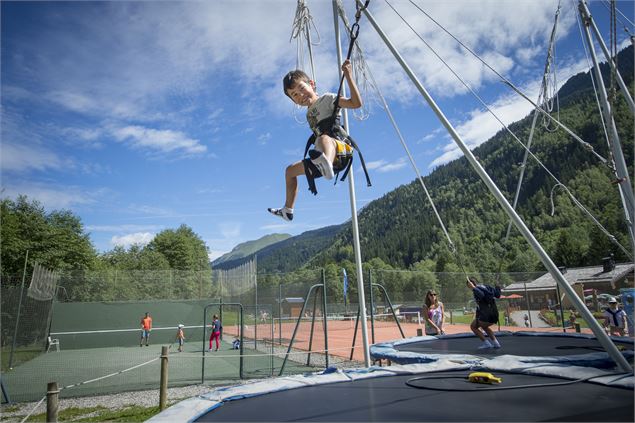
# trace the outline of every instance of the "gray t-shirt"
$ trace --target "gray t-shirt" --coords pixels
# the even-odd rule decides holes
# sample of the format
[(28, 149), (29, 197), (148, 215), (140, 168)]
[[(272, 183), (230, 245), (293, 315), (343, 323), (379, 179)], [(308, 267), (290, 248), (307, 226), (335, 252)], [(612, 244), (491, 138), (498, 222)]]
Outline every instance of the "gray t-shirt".
[(322, 134), (318, 127), (318, 122), (323, 120), (332, 116), (334, 108), (334, 103), (337, 95), (333, 93), (325, 93), (318, 98), (307, 110), (306, 117), (309, 126), (316, 136), (320, 136)]

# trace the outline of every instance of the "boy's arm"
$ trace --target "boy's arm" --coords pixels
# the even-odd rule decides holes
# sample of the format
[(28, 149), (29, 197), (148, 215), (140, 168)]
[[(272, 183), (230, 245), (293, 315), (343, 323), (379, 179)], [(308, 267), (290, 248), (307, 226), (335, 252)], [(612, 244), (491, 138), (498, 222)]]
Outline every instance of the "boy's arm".
[(352, 66), (349, 59), (343, 63), (342, 68), (343, 74), (346, 80), (350, 90), (350, 98), (340, 97), (339, 102), (339, 106), (343, 108), (355, 109), (361, 107), (363, 103), (358, 89), (352, 76)]

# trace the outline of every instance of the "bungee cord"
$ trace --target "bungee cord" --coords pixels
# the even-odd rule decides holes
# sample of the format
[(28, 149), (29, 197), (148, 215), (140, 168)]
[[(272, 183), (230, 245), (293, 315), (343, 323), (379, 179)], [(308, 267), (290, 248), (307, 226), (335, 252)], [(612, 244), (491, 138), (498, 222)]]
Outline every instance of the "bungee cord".
[[(312, 45), (320, 45), (321, 37), (309, 9), (304, 0), (298, 0), (294, 20), (292, 26), (290, 41), (296, 40), (296, 69), (304, 70), (306, 61), (305, 54), (305, 44), (308, 51), (308, 57), (311, 70), (311, 77), (313, 81), (317, 81), (312, 51)], [(301, 107), (294, 103), (293, 106), (293, 115), (296, 122), (300, 124), (305, 122), (298, 118), (297, 114)], [(318, 38), (314, 43), (311, 39), (311, 31), (313, 30)]]

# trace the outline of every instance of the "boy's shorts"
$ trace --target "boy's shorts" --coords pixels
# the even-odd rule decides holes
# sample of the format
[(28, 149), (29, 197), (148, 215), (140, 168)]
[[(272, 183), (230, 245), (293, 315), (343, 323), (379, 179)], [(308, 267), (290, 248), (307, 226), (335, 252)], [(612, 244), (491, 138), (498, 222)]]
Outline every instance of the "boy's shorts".
[(149, 336), (150, 332), (150, 330), (146, 330), (144, 328), (141, 332), (141, 337), (143, 338), (147, 338)]
[(184, 340), (182, 339), (178, 339), (179, 346), (183, 346), (184, 342)]

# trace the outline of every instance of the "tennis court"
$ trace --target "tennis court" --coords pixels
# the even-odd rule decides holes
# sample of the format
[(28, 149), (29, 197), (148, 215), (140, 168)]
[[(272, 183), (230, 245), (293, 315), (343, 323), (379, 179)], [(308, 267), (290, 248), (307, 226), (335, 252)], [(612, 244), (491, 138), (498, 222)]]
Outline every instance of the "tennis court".
[[(46, 384), (50, 381), (56, 381), (60, 387), (69, 387), (60, 393), (60, 397), (69, 397), (158, 388), (160, 379), (160, 364), (161, 344), (140, 347), (136, 346), (81, 349), (70, 349), (52, 350), (18, 366), (4, 373), (2, 377), (12, 400), (17, 402), (38, 400), (46, 394)], [(202, 342), (186, 343), (182, 353), (176, 352), (176, 345), (170, 346), (168, 386), (179, 386), (201, 383), (203, 357)], [(205, 383), (212, 384), (225, 383), (239, 379), (240, 367), (240, 351), (231, 349), (231, 342), (223, 341), (219, 352), (205, 352)], [(245, 378), (259, 378), (271, 376), (281, 367), (282, 359), (253, 349), (246, 343), (243, 358), (243, 373)], [(286, 371), (290, 373), (299, 373), (317, 370), (292, 360), (287, 363)], [(108, 375), (112, 376), (97, 381), (81, 384)], [(121, 370), (131, 369), (120, 374)]]

